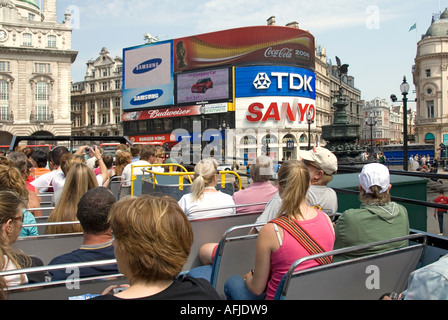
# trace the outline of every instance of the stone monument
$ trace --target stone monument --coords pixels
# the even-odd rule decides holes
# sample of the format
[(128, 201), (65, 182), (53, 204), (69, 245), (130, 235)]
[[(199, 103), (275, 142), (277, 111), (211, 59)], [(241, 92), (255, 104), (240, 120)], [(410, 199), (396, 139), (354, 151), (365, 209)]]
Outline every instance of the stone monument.
[(340, 58), (336, 57), (338, 68), (338, 76), (340, 81), (340, 85), (337, 100), (333, 105), (336, 109), (334, 115), (333, 124), (322, 127), (322, 139), (326, 141), (327, 143), (325, 147), (336, 155), (340, 164), (362, 161), (363, 148), (358, 143), (361, 135), (360, 132), (360, 124), (350, 124), (348, 118), (345, 108), (348, 104), (346, 97), (343, 96), (342, 77), (348, 73), (348, 64), (341, 65)]

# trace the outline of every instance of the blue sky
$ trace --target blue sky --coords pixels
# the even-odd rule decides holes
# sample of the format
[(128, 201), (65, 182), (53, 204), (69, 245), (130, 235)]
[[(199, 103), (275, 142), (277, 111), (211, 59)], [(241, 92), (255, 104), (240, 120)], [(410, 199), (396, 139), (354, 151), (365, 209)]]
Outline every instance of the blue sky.
[[(102, 47), (106, 47), (113, 56), (122, 56), (122, 48), (144, 44), (144, 33), (149, 33), (163, 40), (245, 26), (266, 25), (266, 20), (271, 16), (276, 16), (276, 25), (285, 25), (290, 22), (297, 21), (301, 29), (307, 30), (315, 36), (317, 44), (326, 48), (328, 58), (335, 62), (335, 56), (339, 57), (343, 63), (349, 64), (349, 74), (355, 77), (355, 85), (362, 93), (362, 99), (370, 100), (376, 97), (389, 100), (390, 94), (400, 95), (399, 87), (404, 75), (411, 85), (410, 99), (414, 99), (412, 77), (412, 68), (416, 54), (417, 42), (430, 26), (432, 15), (448, 7), (448, 0), (379, 0), (375, 1), (357, 0), (208, 0), (197, 1), (185, 0), (94, 0), (58, 0), (58, 22), (63, 20), (66, 9), (70, 6), (77, 16), (72, 20), (76, 23), (72, 35), (72, 49), (78, 51), (78, 56), (72, 67), (72, 76), (74, 81), (82, 81), (85, 75), (87, 61), (98, 57)], [(408, 31), (415, 22), (418, 29)]]

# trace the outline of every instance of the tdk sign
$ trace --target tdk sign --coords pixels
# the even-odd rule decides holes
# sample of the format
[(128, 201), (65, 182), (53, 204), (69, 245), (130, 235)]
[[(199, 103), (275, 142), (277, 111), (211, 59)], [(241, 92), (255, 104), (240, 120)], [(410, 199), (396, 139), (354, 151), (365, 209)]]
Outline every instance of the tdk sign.
[(295, 67), (277, 66), (259, 66), (255, 67), (246, 67), (236, 68), (235, 75), (235, 97), (270, 96), (294, 96), (315, 99), (315, 73), (307, 69)]
[(151, 71), (152, 70), (156, 68), (162, 63), (162, 59), (158, 58), (149, 60), (146, 61), (141, 63), (134, 68), (133, 71), (134, 74), (140, 74)]

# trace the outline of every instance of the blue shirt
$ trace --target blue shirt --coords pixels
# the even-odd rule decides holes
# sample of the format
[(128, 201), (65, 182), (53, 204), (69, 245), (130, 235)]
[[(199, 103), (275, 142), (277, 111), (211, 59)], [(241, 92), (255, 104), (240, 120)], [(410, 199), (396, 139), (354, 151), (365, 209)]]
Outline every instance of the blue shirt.
[[(36, 236), (38, 235), (38, 231), (37, 227), (23, 227), (21, 230), (19, 237), (28, 236)], [(25, 209), (22, 210), (22, 211), (24, 215), (24, 219), (23, 224), (36, 224), (36, 221), (34, 216), (32, 213)]]
[[(81, 246), (81, 248), (59, 256), (50, 261), (49, 265), (65, 264), (70, 263), (84, 262), (102, 260), (115, 259), (112, 240), (106, 243), (97, 245)], [(81, 278), (119, 273), (118, 268), (116, 264), (112, 264), (112, 265), (85, 267), (79, 269), (79, 277)], [(74, 275), (73, 269), (61, 269), (50, 271), (53, 280), (65, 280), (70, 276)]]
[(448, 300), (448, 255), (445, 255), (435, 262), (412, 272), (408, 281), (408, 288), (403, 293), (403, 300)]

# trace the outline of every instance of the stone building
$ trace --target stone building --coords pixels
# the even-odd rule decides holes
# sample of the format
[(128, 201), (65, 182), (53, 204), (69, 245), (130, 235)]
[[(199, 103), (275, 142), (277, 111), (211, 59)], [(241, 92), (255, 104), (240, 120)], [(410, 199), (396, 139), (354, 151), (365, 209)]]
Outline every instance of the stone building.
[(426, 143), (435, 144), (436, 148), (442, 143), (448, 145), (448, 83), (446, 80), (448, 77), (448, 8), (440, 16), (434, 15), (430, 26), (417, 45), (417, 52), (413, 69), (413, 80), (415, 87), (417, 100), (415, 122), (415, 137), (416, 143)]
[(72, 29), (70, 24), (71, 16), (67, 12), (62, 23), (57, 23), (56, 6), (56, 0), (44, 0), (44, 10), (40, 9), (35, 0), (0, 0), (0, 144), (9, 144), (13, 135), (33, 135), (37, 134), (54, 135), (71, 135), (70, 106), (71, 65), (76, 58), (77, 52), (71, 50), (71, 37)]
[(72, 84), (72, 98), (71, 102), (72, 124), (72, 134), (75, 136), (114, 136), (123, 135), (121, 119), (122, 107), (122, 58), (118, 57), (112, 57), (106, 48), (102, 48), (98, 58), (87, 61), (86, 75), (84, 81), (78, 82)]

